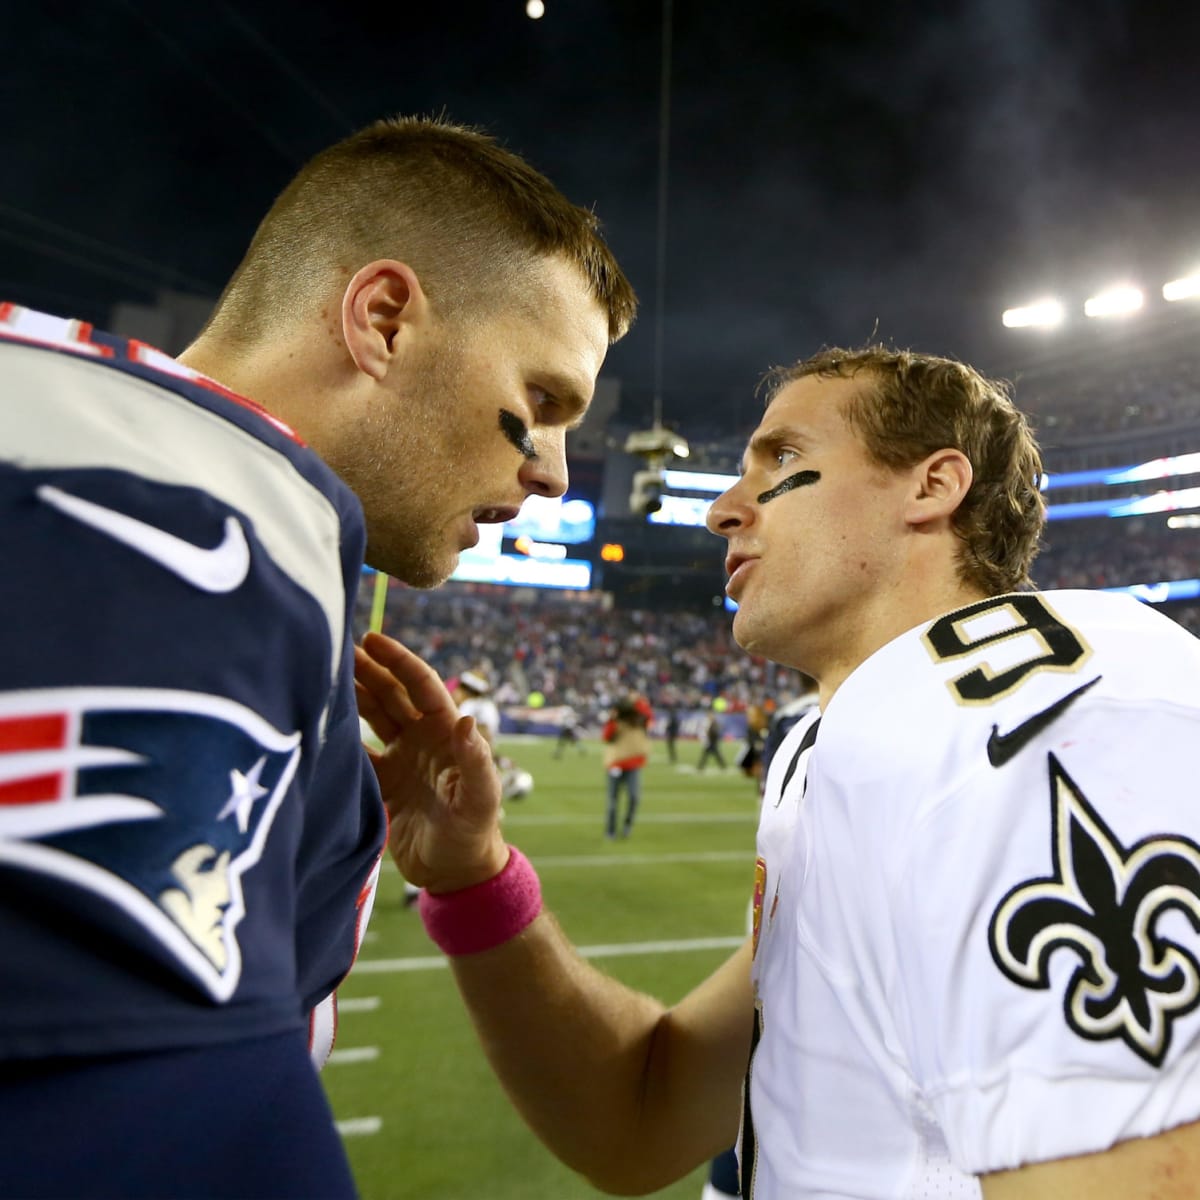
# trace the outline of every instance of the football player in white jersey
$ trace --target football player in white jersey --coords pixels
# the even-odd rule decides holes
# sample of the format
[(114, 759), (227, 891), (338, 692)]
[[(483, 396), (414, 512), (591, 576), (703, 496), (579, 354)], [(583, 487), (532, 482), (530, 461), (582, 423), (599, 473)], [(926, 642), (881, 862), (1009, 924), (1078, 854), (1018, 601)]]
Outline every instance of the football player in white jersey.
[(478, 670), (464, 671), (458, 678), (456, 687), (451, 690), (461, 713), (474, 717), (477, 728), (494, 748), (500, 732), (500, 712), (491, 694), (491, 686), (487, 678)]
[[(1026, 591), (1044, 516), (1037, 445), (1004, 390), (958, 362), (877, 348), (826, 352), (777, 375), (765, 415), (745, 453), (741, 479), (712, 505), (708, 526), (723, 537), (740, 646), (816, 678), (821, 707), (788, 734), (769, 771), (758, 838), (754, 932), (743, 948), (673, 1008), (626, 988), (577, 957), (550, 915), (527, 899), (537, 877), (496, 828), (499, 786), (487, 758), (428, 667), (394, 642), (371, 638), (357, 665), (370, 719), (391, 735), (377, 766), (383, 780), (403, 778), (414, 821), (392, 851), (435, 895), (426, 924), (446, 951), (486, 1052), (527, 1121), (561, 1158), (605, 1189), (633, 1195), (663, 1187), (739, 1136), (743, 1195), (750, 1199), (959, 1197), (1177, 1200), (1200, 1192), (1200, 641), (1134, 599), (1099, 593)], [(496, 936), (468, 944), (455, 925), (486, 913)], [(478, 888), (455, 889), (464, 867), (494, 876)], [(404, 704), (415, 704), (425, 719), (402, 723)]]

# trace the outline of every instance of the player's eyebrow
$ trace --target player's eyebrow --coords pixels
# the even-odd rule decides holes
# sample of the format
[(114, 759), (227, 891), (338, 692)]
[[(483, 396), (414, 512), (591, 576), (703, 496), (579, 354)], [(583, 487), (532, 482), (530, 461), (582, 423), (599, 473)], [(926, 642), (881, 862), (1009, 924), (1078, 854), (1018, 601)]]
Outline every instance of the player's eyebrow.
[(576, 429), (582, 424), (591, 398), (568, 375), (558, 374), (549, 374), (545, 376), (544, 389), (562, 408), (574, 414), (571, 420), (563, 423), (568, 431)]
[(766, 456), (782, 445), (791, 445), (802, 451), (806, 450), (812, 445), (812, 438), (797, 426), (780, 426), (756, 432), (751, 438), (739, 466), (739, 474), (745, 474), (747, 462), (752, 458)]

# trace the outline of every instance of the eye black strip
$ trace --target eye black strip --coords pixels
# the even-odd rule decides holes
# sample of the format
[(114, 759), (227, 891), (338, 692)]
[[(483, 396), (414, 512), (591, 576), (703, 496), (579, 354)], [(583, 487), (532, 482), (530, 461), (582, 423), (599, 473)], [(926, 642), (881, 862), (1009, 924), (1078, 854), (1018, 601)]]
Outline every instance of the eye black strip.
[(535, 460), (538, 456), (527, 427), (523, 421), (513, 413), (502, 408), (499, 412), (499, 426), (503, 434), (526, 460)]
[(820, 472), (813, 470), (805, 470), (796, 473), (784, 480), (773, 488), (760, 494), (757, 498), (757, 503), (763, 504), (797, 488), (815, 483), (821, 478)]

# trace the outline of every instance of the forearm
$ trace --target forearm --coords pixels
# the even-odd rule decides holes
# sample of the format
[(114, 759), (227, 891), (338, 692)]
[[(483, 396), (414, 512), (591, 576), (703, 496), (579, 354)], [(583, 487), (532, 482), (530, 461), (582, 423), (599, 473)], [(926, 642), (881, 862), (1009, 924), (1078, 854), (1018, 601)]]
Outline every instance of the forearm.
[(657, 1189), (730, 1144), (737, 1132), (740, 1081), (746, 1066), (753, 1016), (748, 945), (670, 1011), (593, 969), (575, 953), (551, 917), (541, 911), (541, 892), (529, 863), (506, 846), (499, 831), (500, 783), (486, 744), (469, 718), (461, 718), (441, 682), (427, 665), (391, 639), (369, 634), (355, 658), (360, 709), (386, 748), (371, 756), (391, 817), (389, 845), (403, 875), (424, 887), (420, 912), (433, 939), (449, 955), (460, 990), (494, 1069), (530, 1125), (561, 1159), (609, 1191), (633, 1194)]
[(518, 937), (484, 953), (451, 959), (457, 982), (491, 1064), (526, 1121), (556, 1155), (605, 1190), (633, 1195), (658, 1189), (729, 1145), (736, 1136), (741, 1076), (746, 1064), (752, 1015), (747, 960), (726, 974), (729, 965), (679, 1006), (671, 1010), (596, 970), (574, 952), (551, 915), (544, 913)]

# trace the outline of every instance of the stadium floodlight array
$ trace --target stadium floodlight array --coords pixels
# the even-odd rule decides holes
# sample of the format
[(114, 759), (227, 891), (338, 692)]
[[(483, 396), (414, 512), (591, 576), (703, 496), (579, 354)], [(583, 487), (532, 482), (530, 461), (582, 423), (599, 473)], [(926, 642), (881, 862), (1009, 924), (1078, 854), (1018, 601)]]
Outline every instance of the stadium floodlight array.
[(1175, 302), (1200, 296), (1200, 271), (1185, 277), (1167, 282), (1162, 286), (1162, 294), (1164, 299), (1169, 302)]
[[(1130, 316), (1145, 307), (1146, 298), (1142, 289), (1130, 283), (1123, 283), (1109, 287), (1086, 299), (1083, 308), (1087, 318), (1104, 319)], [(1010, 328), (1053, 328), (1062, 324), (1068, 311), (1061, 301), (1049, 297), (1024, 305), (1004, 310), (1001, 318), (1004, 326)], [(1163, 299), (1171, 303), (1192, 299), (1200, 299), (1200, 270), (1165, 283), (1160, 288)]]
[(1092, 318), (1109, 318), (1129, 315), (1144, 307), (1145, 297), (1141, 289), (1126, 283), (1108, 288), (1086, 300), (1084, 306), (1085, 315)]
[(1065, 313), (1063, 305), (1056, 299), (1043, 299), (1030, 304), (1005, 310), (1002, 316), (1002, 321), (1005, 326), (1011, 328), (1044, 327), (1051, 328), (1062, 323)]

